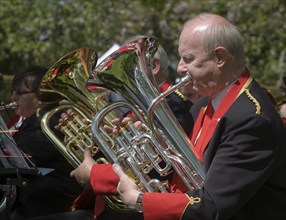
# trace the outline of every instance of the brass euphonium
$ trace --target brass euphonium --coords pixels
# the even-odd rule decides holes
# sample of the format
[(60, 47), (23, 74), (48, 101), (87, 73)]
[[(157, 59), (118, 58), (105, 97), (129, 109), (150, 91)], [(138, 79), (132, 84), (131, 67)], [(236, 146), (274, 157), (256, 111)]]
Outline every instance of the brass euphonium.
[[(44, 76), (39, 88), (39, 96), (41, 100), (46, 103), (52, 103), (60, 101), (58, 106), (48, 112), (42, 117), (41, 126), (43, 131), (72, 166), (76, 168), (84, 160), (84, 149), (89, 147), (96, 163), (108, 163), (93, 140), (91, 132), (91, 120), (97, 112), (108, 104), (108, 99), (107, 95), (111, 92), (106, 89), (98, 87), (88, 88), (87, 83), (93, 68), (94, 68), (97, 60), (97, 53), (91, 48), (80, 48), (64, 56), (51, 67)], [(52, 117), (61, 112), (71, 108), (73, 115), (67, 119), (67, 122), (58, 126), (60, 130), (64, 135), (64, 139), (58, 136), (52, 127), (49, 125)], [(124, 211), (129, 211), (117, 196), (104, 197), (109, 206), (115, 210)], [(111, 112), (104, 120), (104, 124), (112, 126), (111, 120), (119, 117), (115, 112)]]
[[(112, 102), (97, 113), (92, 121), (92, 133), (95, 141), (107, 159), (113, 163), (119, 163), (130, 177), (134, 179), (137, 184), (143, 191), (154, 192), (168, 192), (168, 188), (160, 179), (174, 171), (180, 176), (188, 189), (192, 191), (202, 187), (205, 175), (202, 166), (190, 148), (191, 143), (166, 103), (164, 97), (171, 93), (179, 87), (187, 83), (191, 80), (188, 76), (179, 84), (174, 86), (166, 92), (161, 94), (152, 72), (152, 59), (158, 47), (157, 39), (153, 37), (144, 37), (124, 45), (108, 57), (95, 68), (92, 74), (93, 78), (88, 82), (91, 84), (100, 85), (119, 94), (125, 101)], [(136, 129), (133, 123), (130, 123), (126, 126), (122, 126), (118, 135), (113, 134), (110, 136), (103, 127), (105, 117), (111, 112), (119, 108), (126, 108), (141, 121), (145, 132), (142, 132)], [(110, 139), (115, 140), (115, 144), (112, 146), (108, 143)], [(157, 173), (158, 178), (154, 177), (154, 170)]]
[[(71, 164), (73, 167), (77, 167), (83, 160), (84, 151), (84, 147), (89, 147), (95, 156), (99, 150), (97, 146), (93, 142), (90, 129), (90, 122), (96, 111), (97, 111), (107, 104), (106, 96), (107, 92), (105, 89), (96, 88), (91, 91), (87, 88), (86, 84), (91, 72), (97, 61), (97, 53), (91, 48), (81, 48), (71, 52), (62, 58), (51, 67), (44, 76), (39, 87), (39, 97), (44, 103), (56, 102), (60, 101), (58, 106), (44, 115), (41, 121), (42, 130), (51, 140), (63, 155)], [(60, 130), (64, 135), (64, 140), (61, 140), (50, 126), (49, 123), (52, 117), (56, 114), (67, 109), (72, 109), (74, 113), (72, 121), (67, 122), (65, 126), (60, 126)], [(83, 117), (87, 123), (82, 122)]]

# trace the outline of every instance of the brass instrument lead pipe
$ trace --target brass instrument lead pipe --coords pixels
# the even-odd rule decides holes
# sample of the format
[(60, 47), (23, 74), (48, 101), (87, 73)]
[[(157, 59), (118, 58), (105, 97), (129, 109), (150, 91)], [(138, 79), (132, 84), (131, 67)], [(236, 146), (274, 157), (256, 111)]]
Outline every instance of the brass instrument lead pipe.
[(154, 99), (149, 107), (147, 112), (147, 116), (149, 124), (148, 125), (151, 130), (154, 131), (155, 127), (151, 125), (155, 124), (154, 123), (154, 110), (157, 105), (158, 104), (165, 98), (170, 94), (172, 93), (179, 88), (186, 85), (190, 84), (192, 79), (191, 78), (189, 75), (187, 75), (182, 78), (181, 78), (180, 82), (174, 85), (170, 88), (164, 92), (163, 92), (155, 99)]

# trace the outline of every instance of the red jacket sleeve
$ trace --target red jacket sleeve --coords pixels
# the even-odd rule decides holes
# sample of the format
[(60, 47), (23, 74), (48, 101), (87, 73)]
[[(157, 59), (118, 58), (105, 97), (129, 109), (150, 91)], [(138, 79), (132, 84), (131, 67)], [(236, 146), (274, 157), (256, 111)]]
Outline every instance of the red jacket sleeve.
[(90, 183), (92, 187), (94, 194), (99, 195), (113, 195), (115, 194), (117, 190), (117, 186), (119, 182), (119, 178), (118, 177), (114, 172), (111, 164), (94, 164), (91, 170), (90, 179)]

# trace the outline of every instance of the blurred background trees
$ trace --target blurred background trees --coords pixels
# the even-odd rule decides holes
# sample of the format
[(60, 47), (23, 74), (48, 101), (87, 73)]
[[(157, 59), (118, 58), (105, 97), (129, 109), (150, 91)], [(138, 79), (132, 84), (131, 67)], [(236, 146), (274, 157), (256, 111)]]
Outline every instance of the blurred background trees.
[[(64, 55), (75, 49), (88, 46), (96, 49), (99, 56), (109, 49), (114, 43), (120, 43), (132, 35), (153, 35), (157, 37), (169, 55), (175, 72), (176, 65), (178, 61), (177, 49), (180, 30), (185, 21), (198, 13), (207, 11), (216, 13), (226, 17), (236, 25), (243, 34), (245, 41), (245, 46), (248, 66), (255, 78), (277, 95), (282, 75), (286, 73), (286, 4), (284, 0), (152, 0), (0, 0), (0, 71), (7, 79), (24, 67), (31, 65), (43, 65), (49, 67)], [(7, 95), (2, 92), (0, 101), (5, 101)]]

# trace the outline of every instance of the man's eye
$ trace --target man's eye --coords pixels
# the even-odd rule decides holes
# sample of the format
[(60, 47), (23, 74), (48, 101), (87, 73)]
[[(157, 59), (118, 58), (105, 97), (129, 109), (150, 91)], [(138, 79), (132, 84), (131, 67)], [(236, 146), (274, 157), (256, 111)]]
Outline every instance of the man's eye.
[(181, 58), (183, 59), (185, 63), (191, 63), (194, 59), (194, 57), (192, 56), (190, 57), (185, 57)]

